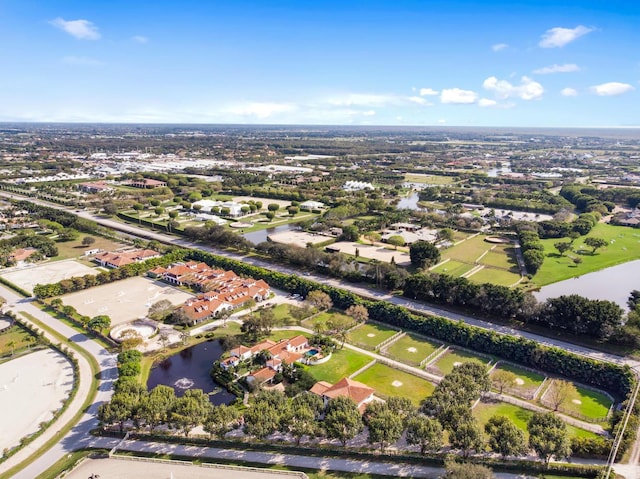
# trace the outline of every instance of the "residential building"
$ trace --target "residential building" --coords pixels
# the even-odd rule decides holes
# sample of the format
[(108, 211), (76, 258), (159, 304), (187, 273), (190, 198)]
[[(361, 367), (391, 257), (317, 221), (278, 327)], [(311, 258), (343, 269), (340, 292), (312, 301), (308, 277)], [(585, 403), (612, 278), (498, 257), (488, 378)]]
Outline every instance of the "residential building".
[(367, 403), (371, 402), (374, 398), (375, 390), (361, 383), (349, 378), (344, 378), (333, 385), (325, 381), (317, 382), (309, 391), (319, 396), (324, 400), (326, 406), (329, 400), (342, 396), (350, 397), (356, 404), (361, 413), (364, 412)]
[(161, 256), (161, 254), (155, 250), (145, 249), (137, 249), (133, 250), (120, 252), (107, 252), (107, 251), (99, 253), (94, 256), (94, 260), (104, 267), (116, 268), (130, 264), (145, 261), (152, 258), (156, 258)]

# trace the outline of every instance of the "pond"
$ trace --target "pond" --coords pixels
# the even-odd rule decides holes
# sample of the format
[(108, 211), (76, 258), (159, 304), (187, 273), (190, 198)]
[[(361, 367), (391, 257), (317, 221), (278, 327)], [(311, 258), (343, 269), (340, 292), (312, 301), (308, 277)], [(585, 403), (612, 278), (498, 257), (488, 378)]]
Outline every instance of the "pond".
[(496, 177), (502, 174), (512, 173), (511, 167), (511, 163), (509, 162), (502, 162), (500, 167), (496, 167), (492, 168), (487, 171), (487, 175), (490, 177)]
[(569, 279), (542, 287), (540, 291), (534, 293), (535, 297), (540, 301), (563, 295), (577, 294), (592, 299), (614, 301), (624, 309), (628, 309), (626, 303), (631, 290), (640, 290), (640, 260), (636, 260), (577, 277)]
[(288, 231), (292, 231), (298, 229), (297, 225), (290, 224), (265, 229), (244, 234), (243, 237), (248, 240), (255, 244), (258, 244), (262, 242), (267, 241), (267, 236), (277, 233)]
[(416, 210), (422, 210), (422, 208), (418, 206), (419, 199), (419, 195), (417, 192), (413, 192), (411, 195), (401, 199), (395, 207), (399, 210), (405, 209)]
[(211, 393), (209, 399), (214, 405), (229, 404), (237, 397), (216, 384), (211, 378), (209, 374), (214, 361), (220, 358), (223, 352), (218, 340), (210, 340), (188, 348), (168, 358), (158, 365), (152, 368), (147, 384), (149, 390), (160, 384), (173, 387), (177, 396), (182, 396), (187, 389), (201, 389), (206, 393)]

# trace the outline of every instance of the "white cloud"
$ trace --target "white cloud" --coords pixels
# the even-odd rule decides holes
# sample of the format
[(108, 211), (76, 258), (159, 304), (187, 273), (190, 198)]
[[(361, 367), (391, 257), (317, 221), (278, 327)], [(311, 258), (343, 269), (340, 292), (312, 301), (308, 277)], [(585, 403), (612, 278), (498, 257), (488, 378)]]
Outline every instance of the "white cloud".
[(452, 88), (450, 89), (443, 89), (440, 96), (441, 103), (448, 104), (471, 104), (476, 102), (478, 98), (478, 94), (476, 92), (469, 90), (465, 90), (458, 88)]
[(532, 72), (535, 74), (544, 74), (563, 73), (567, 73), (580, 71), (580, 67), (575, 64), (561, 64), (563, 65), (556, 64), (537, 69)]
[(434, 104), (433, 103), (422, 97), (416, 96), (411, 96), (406, 98), (409, 102), (425, 106), (431, 106)]
[(636, 89), (631, 85), (626, 83), (616, 82), (609, 82), (598, 85), (592, 86), (591, 89), (592, 92), (599, 96), (613, 96), (623, 94)]
[(505, 80), (499, 80), (493, 76), (486, 79), (483, 83), (483, 87), (488, 90), (494, 92), (499, 99), (516, 98), (520, 98), (524, 100), (532, 100), (541, 98), (544, 92), (543, 86), (539, 83), (525, 76), (521, 77), (521, 85), (513, 85), (509, 82)]
[(373, 110), (369, 110), (362, 113), (363, 116), (373, 116), (377, 113)]
[(434, 96), (439, 94), (439, 92), (430, 88), (421, 88), (419, 92), (420, 96)]
[(149, 38), (141, 35), (136, 35), (131, 38), (131, 39), (136, 42), (142, 44), (148, 43), (149, 42)]
[(290, 112), (296, 109), (295, 105), (283, 103), (267, 102), (254, 102), (233, 106), (227, 109), (227, 112), (233, 114), (241, 116), (251, 116), (262, 119), (270, 117), (274, 114)]
[(578, 96), (578, 92), (576, 89), (567, 87), (561, 90), (561, 95), (567, 97), (573, 97)]
[(490, 107), (498, 105), (496, 104), (498, 103), (494, 100), (489, 99), (485, 98), (481, 98), (478, 102), (478, 105), (481, 107)]
[(71, 65), (94, 66), (101, 66), (105, 64), (103, 61), (98, 60), (86, 57), (67, 56), (62, 59), (63, 63)]
[(509, 46), (508, 44), (504, 43), (497, 43), (499, 44), (495, 44), (491, 47), (494, 52), (497, 52), (502, 51), (508, 48)]
[(582, 36), (594, 31), (594, 29), (580, 25), (572, 29), (571, 28), (555, 27), (548, 30), (542, 35), (542, 38), (539, 43), (539, 46), (543, 48), (557, 48), (562, 47), (572, 42)]
[(60, 17), (57, 18), (49, 22), (49, 23), (78, 39), (93, 40), (97, 40), (101, 38), (98, 28), (90, 21), (82, 19), (67, 21)]

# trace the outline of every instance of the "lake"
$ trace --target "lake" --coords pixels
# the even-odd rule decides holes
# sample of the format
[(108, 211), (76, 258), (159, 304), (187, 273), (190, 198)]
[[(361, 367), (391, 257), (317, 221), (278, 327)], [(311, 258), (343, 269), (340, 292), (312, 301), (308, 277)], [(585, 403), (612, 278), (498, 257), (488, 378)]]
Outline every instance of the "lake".
[(287, 224), (276, 227), (264, 229), (244, 234), (243, 237), (248, 240), (255, 244), (258, 244), (262, 242), (267, 241), (267, 236), (277, 233), (287, 231), (291, 231), (299, 228), (295, 225), (291, 224)]
[(615, 302), (624, 309), (628, 309), (626, 303), (631, 290), (640, 290), (640, 259), (607, 268), (603, 270), (544, 286), (539, 292), (533, 292), (534, 296), (540, 301), (563, 295), (577, 294), (591, 299), (608, 300)]
[(210, 340), (188, 348), (168, 358), (158, 365), (152, 368), (147, 384), (149, 390), (160, 384), (173, 387), (178, 397), (182, 396), (187, 389), (201, 389), (206, 393), (216, 392), (208, 397), (214, 405), (228, 404), (237, 398), (212, 380), (209, 373), (213, 362), (221, 357), (223, 352), (218, 340)]
[(419, 194), (417, 192), (413, 192), (411, 195), (403, 198), (397, 203), (396, 208), (399, 210), (405, 209), (416, 210), (423, 210), (418, 205), (419, 198)]

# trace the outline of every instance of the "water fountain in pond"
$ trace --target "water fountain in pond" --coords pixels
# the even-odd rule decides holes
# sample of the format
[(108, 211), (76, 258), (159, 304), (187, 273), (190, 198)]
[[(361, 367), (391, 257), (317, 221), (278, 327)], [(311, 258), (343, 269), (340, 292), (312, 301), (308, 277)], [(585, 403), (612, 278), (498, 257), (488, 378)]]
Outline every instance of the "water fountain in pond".
[(180, 389), (187, 389), (191, 388), (194, 384), (194, 381), (188, 378), (179, 378), (174, 384), (174, 386)]

